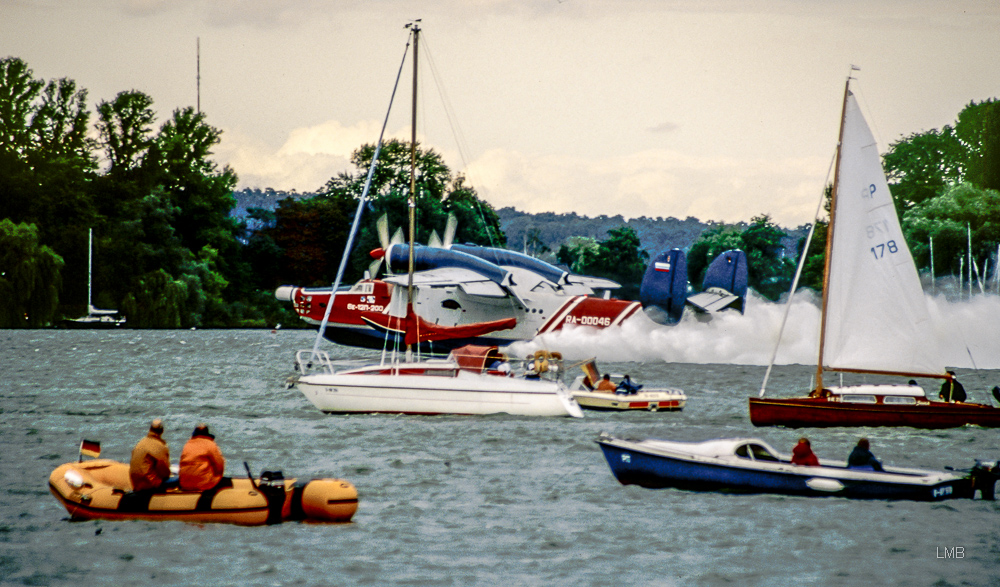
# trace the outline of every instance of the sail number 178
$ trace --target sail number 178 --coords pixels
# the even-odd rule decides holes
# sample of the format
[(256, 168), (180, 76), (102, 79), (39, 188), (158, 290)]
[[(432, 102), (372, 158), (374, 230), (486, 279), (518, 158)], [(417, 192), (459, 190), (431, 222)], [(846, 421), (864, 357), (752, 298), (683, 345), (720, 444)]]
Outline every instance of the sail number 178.
[(893, 254), (898, 251), (898, 247), (894, 240), (890, 240), (884, 243), (873, 246), (870, 250), (876, 260), (880, 259), (885, 256), (886, 252)]

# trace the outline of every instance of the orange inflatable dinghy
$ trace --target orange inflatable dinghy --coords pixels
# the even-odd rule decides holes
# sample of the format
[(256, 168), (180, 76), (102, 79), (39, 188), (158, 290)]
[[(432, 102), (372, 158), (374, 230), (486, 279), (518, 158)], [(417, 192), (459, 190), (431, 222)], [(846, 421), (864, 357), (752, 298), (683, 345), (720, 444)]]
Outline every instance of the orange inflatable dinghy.
[(176, 487), (154, 491), (132, 492), (128, 464), (101, 459), (60, 465), (52, 472), (49, 479), (50, 490), (75, 520), (178, 520), (192, 522), (219, 522), (243, 525), (258, 525), (278, 523), (288, 520), (319, 522), (349, 522), (358, 508), (358, 495), (354, 486), (347, 481), (335, 479), (316, 479), (304, 482), (284, 478), (280, 472), (264, 472), (259, 480), (248, 478), (224, 478), (220, 485), (208, 491), (183, 491)]

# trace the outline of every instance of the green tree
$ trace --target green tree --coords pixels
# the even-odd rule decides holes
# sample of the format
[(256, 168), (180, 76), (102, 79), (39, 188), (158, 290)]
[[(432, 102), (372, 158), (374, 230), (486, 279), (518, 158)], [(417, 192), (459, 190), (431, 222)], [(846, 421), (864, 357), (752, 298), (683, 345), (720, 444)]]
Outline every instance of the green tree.
[(0, 224), (0, 328), (36, 328), (51, 325), (57, 314), (60, 276), (63, 260), (50, 248), (39, 243), (39, 231), (35, 225), (16, 224), (9, 219), (1, 219)]
[[(448, 216), (454, 214), (458, 222), (455, 242), (503, 247), (506, 241), (496, 212), (479, 198), (475, 190), (461, 174), (453, 175), (439, 154), (431, 149), (421, 149), (418, 144), (416, 152), (416, 243), (427, 243), (433, 230), (441, 234), (447, 223)], [(380, 246), (374, 220), (386, 214), (391, 231), (399, 227), (408, 232), (408, 198), (410, 189), (411, 159), (409, 142), (392, 139), (383, 144), (369, 190), (368, 214), (372, 221), (361, 225), (350, 263), (349, 279), (358, 278), (372, 261), (367, 252)], [(352, 162), (357, 169), (353, 172), (342, 172), (328, 181), (317, 197), (329, 201), (348, 217), (352, 217), (362, 193), (374, 152), (374, 145), (364, 145), (352, 154)], [(341, 251), (331, 261), (334, 272), (343, 250), (341, 245)]]
[(623, 299), (636, 299), (649, 257), (648, 253), (642, 249), (640, 239), (634, 229), (628, 226), (620, 226), (608, 230), (608, 238), (599, 242), (585, 237), (574, 237), (562, 245), (557, 253), (557, 260), (569, 266), (572, 272), (611, 279), (623, 285), (618, 294)]
[(983, 189), (969, 183), (962, 183), (947, 190), (942, 194), (915, 207), (904, 215), (903, 227), (905, 236), (918, 267), (928, 267), (930, 260), (930, 241), (933, 237), (935, 274), (957, 272), (962, 259), (968, 254), (968, 227), (972, 228), (972, 248), (973, 260), (981, 267), (984, 261), (994, 253), (1000, 240), (1000, 191)]
[(589, 266), (598, 253), (599, 247), (597, 240), (592, 238), (586, 237), (575, 236), (569, 238), (561, 245), (556, 255), (557, 261), (569, 267), (572, 272), (582, 274), (585, 272), (585, 268)]
[(598, 243), (598, 250), (591, 264), (585, 268), (587, 273), (599, 277), (605, 277), (616, 281), (622, 285), (619, 295), (624, 299), (638, 299), (639, 289), (649, 258), (648, 253), (641, 248), (641, 242), (635, 230), (628, 226), (622, 226), (608, 231), (608, 238)]
[(111, 101), (103, 101), (97, 106), (98, 116), (97, 129), (99, 133), (101, 144), (110, 163), (109, 175), (127, 174), (139, 168), (153, 140), (152, 127), (155, 117), (152, 98), (140, 91), (132, 90), (121, 92)]
[(795, 261), (784, 256), (784, 246), (781, 241), (787, 236), (785, 231), (771, 221), (767, 214), (753, 217), (749, 225), (742, 229), (732, 226), (720, 226), (707, 229), (692, 246), (687, 256), (689, 279), (696, 288), (700, 287), (710, 263), (720, 254), (731, 249), (740, 249), (747, 255), (748, 286), (766, 298), (776, 300), (789, 289), (795, 269)]
[(991, 99), (980, 103), (970, 102), (959, 114), (954, 126), (945, 125), (940, 131), (934, 130), (913, 134), (892, 144), (883, 158), (883, 164), (899, 214), (903, 215), (915, 206), (939, 195), (949, 187), (966, 182), (988, 189), (1000, 189), (1000, 102)]
[(740, 227), (728, 225), (719, 225), (705, 230), (692, 245), (687, 255), (688, 278), (694, 288), (700, 289), (707, 269), (712, 260), (725, 251), (733, 249), (741, 249), (743, 245)]

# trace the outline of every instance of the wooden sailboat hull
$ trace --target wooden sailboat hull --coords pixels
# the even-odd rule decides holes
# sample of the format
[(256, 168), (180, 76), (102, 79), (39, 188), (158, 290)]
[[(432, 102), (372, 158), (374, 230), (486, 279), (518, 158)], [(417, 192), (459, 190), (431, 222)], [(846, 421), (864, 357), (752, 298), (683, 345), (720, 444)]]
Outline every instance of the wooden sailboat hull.
[(913, 405), (861, 404), (829, 400), (822, 398), (801, 397), (797, 398), (749, 398), (749, 410), (751, 422), (754, 426), (819, 427), (857, 426), (891, 427), (910, 427), (928, 429), (941, 429), (972, 425), (984, 427), (1000, 427), (1000, 410), (984, 404), (932, 402)]

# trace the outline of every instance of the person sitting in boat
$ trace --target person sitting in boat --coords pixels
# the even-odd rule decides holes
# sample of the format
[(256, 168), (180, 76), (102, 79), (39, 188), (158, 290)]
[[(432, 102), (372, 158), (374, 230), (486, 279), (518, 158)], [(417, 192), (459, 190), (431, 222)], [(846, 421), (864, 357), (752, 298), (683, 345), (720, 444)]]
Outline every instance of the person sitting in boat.
[(169, 449), (162, 437), (164, 429), (163, 421), (158, 418), (152, 421), (147, 435), (138, 442), (132, 450), (129, 471), (133, 492), (158, 490), (170, 477), (170, 462)]
[(954, 371), (950, 370), (946, 372), (951, 376), (943, 382), (939, 395), (939, 397), (942, 401), (949, 402), (965, 402), (967, 395), (962, 384), (956, 379)]
[(847, 467), (850, 469), (858, 469), (876, 471), (883, 471), (882, 464), (874, 456), (870, 449), (870, 445), (867, 438), (861, 438), (850, 454), (847, 460)]
[(614, 393), (618, 387), (610, 379), (610, 375), (606, 373), (597, 385), (595, 390), (599, 392), (605, 392)]
[(225, 461), (206, 424), (200, 422), (194, 430), (191, 437), (184, 447), (181, 454), (179, 476), (179, 484), (181, 489), (187, 491), (204, 491), (215, 487), (222, 480), (225, 466)]
[(637, 393), (643, 386), (634, 384), (631, 380), (629, 375), (627, 373), (621, 382), (617, 386), (615, 393), (621, 395), (632, 395)]
[(792, 465), (809, 466), (820, 466), (819, 460), (812, 451), (810, 442), (806, 437), (801, 437), (793, 449), (791, 461)]

